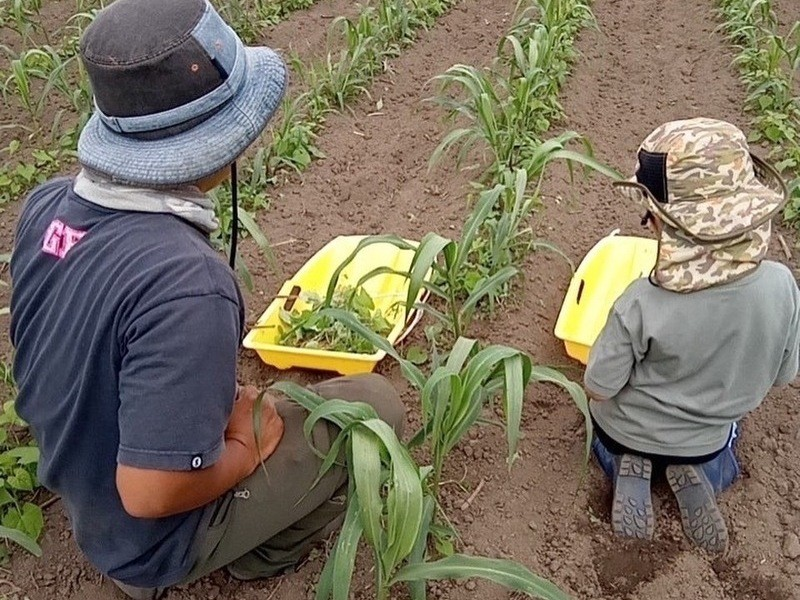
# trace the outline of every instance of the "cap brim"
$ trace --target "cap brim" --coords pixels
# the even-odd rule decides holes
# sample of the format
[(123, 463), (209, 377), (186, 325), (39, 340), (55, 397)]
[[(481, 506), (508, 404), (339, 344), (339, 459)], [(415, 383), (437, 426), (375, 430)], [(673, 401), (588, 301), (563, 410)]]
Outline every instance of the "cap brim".
[(247, 63), (245, 80), (239, 92), (222, 109), (205, 121), (182, 133), (159, 140), (141, 140), (116, 133), (105, 126), (96, 114), (91, 117), (81, 134), (78, 145), (78, 159), (83, 166), (109, 176), (118, 181), (135, 185), (165, 187), (198, 181), (232, 163), (261, 133), (279, 106), (287, 85), (287, 72), (283, 61), (273, 50), (263, 47), (245, 49)]
[(760, 226), (775, 216), (785, 205), (788, 200), (788, 192), (785, 184), (778, 173), (769, 165), (757, 157), (752, 155), (757, 177), (746, 186), (724, 195), (711, 196), (700, 201), (688, 201), (663, 204), (657, 201), (646, 187), (638, 183), (635, 178), (614, 183), (615, 188), (672, 226), (700, 241), (713, 242), (736, 238), (744, 233)]

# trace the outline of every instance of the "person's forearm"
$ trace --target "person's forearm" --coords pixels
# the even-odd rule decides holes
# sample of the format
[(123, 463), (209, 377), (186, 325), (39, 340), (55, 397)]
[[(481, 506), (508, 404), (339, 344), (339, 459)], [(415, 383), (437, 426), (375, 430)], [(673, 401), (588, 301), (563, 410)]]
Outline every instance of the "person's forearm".
[(193, 471), (163, 471), (118, 465), (116, 479), (117, 488), (126, 511), (132, 516), (140, 518), (161, 518), (188, 511), (205, 505), (219, 497), (253, 472), (254, 462), (253, 450), (244, 446), (240, 441), (228, 439), (223, 452), (219, 459), (211, 467)]

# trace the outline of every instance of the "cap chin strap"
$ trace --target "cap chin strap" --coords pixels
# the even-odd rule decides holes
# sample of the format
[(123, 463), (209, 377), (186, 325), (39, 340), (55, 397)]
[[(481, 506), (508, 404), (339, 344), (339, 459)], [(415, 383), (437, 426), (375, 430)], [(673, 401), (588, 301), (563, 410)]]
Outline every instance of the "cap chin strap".
[(235, 270), (238, 234), (238, 188), (236, 160), (231, 165), (231, 191), (232, 213), (231, 232), (229, 258), (229, 264), (231, 268)]

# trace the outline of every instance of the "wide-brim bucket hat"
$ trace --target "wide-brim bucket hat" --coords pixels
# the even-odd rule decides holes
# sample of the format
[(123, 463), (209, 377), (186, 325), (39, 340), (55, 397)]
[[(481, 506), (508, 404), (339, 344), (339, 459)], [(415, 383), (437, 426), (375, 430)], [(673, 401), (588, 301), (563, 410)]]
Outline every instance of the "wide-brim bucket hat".
[(95, 110), (79, 137), (78, 158), (82, 165), (115, 181), (139, 186), (169, 187), (201, 180), (233, 162), (261, 133), (281, 102), (287, 83), (286, 65), (274, 51), (265, 47), (247, 47), (206, 0), (118, 0), (99, 13), (81, 39), (81, 55), (94, 91)]
[(711, 243), (735, 239), (765, 224), (783, 209), (788, 199), (786, 184), (774, 168), (750, 152), (746, 137), (740, 129), (728, 122), (706, 118), (694, 118), (665, 123), (653, 131), (640, 145), (635, 176), (629, 180), (615, 183), (616, 187), (669, 225), (695, 241)]

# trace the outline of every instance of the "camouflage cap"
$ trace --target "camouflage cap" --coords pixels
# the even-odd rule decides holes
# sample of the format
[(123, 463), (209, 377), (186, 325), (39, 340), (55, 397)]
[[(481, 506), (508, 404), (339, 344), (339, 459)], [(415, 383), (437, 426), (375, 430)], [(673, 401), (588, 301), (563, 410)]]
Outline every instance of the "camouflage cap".
[(666, 123), (652, 132), (640, 146), (635, 178), (614, 185), (662, 220), (658, 258), (651, 280), (664, 288), (679, 292), (691, 292), (734, 280), (749, 274), (766, 256), (771, 230), (771, 220), (783, 207), (788, 199), (788, 193), (784, 182), (773, 168), (750, 153), (745, 134), (731, 123), (707, 118), (697, 118)]
[(655, 129), (641, 144), (638, 154), (637, 175), (629, 181), (616, 183), (625, 193), (672, 226), (699, 241), (718, 241), (734, 238), (765, 223), (782, 209), (789, 197), (785, 184), (774, 169), (750, 153), (745, 134), (733, 124), (705, 117), (668, 122)]

